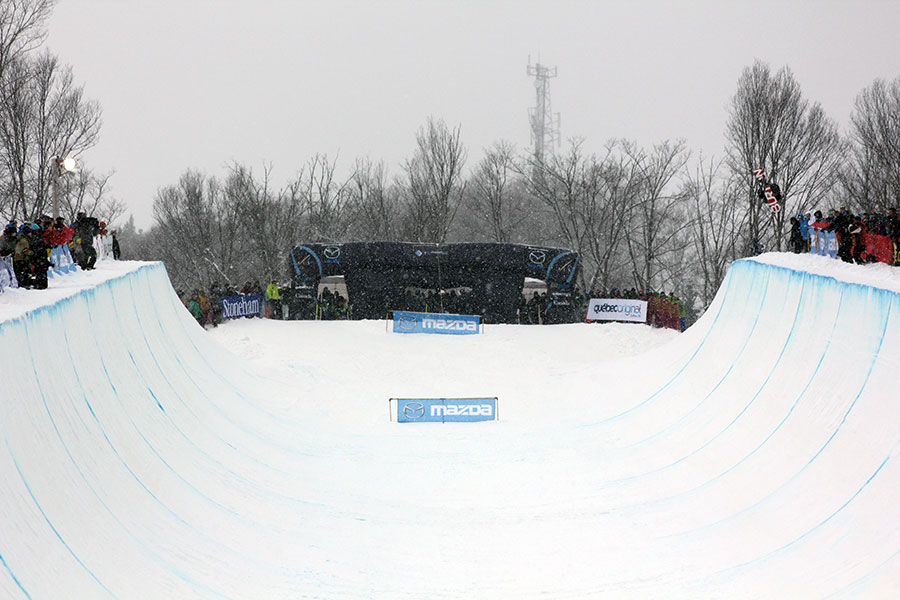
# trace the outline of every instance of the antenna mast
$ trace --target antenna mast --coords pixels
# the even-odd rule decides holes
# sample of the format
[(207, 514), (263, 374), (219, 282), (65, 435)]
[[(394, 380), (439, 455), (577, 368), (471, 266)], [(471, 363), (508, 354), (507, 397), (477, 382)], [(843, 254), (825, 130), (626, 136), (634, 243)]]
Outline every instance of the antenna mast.
[(529, 119), (531, 127), (531, 139), (534, 146), (534, 156), (539, 161), (543, 161), (546, 149), (551, 148), (554, 142), (559, 146), (560, 142), (560, 114), (556, 112), (555, 117), (551, 110), (549, 83), (550, 79), (557, 76), (557, 68), (543, 66), (539, 62), (532, 66), (530, 56), (526, 75), (535, 77), (536, 101), (536, 106), (529, 109)]

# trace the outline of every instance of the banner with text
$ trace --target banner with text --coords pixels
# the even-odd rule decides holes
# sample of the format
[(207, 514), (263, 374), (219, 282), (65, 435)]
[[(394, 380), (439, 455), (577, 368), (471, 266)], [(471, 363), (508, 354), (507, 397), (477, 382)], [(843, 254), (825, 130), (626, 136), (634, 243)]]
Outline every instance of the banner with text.
[(825, 231), (815, 228), (809, 228), (810, 242), (810, 253), (836, 258), (838, 247), (838, 242), (835, 232)]
[(263, 305), (262, 296), (259, 294), (243, 294), (235, 296), (225, 297), (221, 298), (222, 318), (236, 318), (252, 316), (259, 316), (262, 312)]
[(589, 304), (586, 317), (587, 321), (613, 321), (646, 322), (647, 318), (647, 301), (642, 300), (620, 299), (600, 299), (592, 298)]
[(497, 416), (497, 397), (492, 398), (449, 398), (415, 399), (391, 399), (397, 402), (397, 421), (401, 423), (416, 422), (472, 422), (496, 420)]
[(406, 312), (395, 311), (393, 315), (393, 331), (397, 333), (427, 333), (462, 335), (479, 334), (480, 316), (474, 315), (463, 315), (432, 313)]

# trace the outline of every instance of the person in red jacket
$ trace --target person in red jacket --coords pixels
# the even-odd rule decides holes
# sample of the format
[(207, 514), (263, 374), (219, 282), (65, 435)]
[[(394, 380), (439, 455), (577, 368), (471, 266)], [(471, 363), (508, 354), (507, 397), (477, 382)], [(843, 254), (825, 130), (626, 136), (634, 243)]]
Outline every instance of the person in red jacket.
[(71, 227), (67, 227), (62, 217), (58, 217), (53, 225), (51, 237), (51, 245), (53, 246), (66, 245), (71, 241), (74, 235), (74, 231)]

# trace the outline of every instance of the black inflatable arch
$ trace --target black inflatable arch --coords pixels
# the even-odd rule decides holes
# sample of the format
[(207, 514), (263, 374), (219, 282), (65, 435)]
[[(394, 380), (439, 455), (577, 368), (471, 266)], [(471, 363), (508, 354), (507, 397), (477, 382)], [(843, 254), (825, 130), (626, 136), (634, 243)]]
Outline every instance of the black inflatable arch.
[[(383, 318), (391, 310), (414, 310), (408, 304), (410, 289), (436, 290), (467, 289), (458, 312), (482, 315), (487, 322), (515, 323), (525, 278), (529, 277), (546, 281), (550, 298), (544, 319), (550, 322), (566, 322), (572, 320), (572, 293), (579, 266), (579, 255), (571, 250), (538, 246), (492, 243), (427, 244), (398, 242), (353, 242), (336, 244), (313, 243), (296, 245), (290, 251), (288, 266), (292, 281), (293, 298), (295, 302), (311, 301), (316, 295), (319, 282), (323, 277), (343, 275), (355, 318)], [(437, 312), (433, 306), (428, 309)]]

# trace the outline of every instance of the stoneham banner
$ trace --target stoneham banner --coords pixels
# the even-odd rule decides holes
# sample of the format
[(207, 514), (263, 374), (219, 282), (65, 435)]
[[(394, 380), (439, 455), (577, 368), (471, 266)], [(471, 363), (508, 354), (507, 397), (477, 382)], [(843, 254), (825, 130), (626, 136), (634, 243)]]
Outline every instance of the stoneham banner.
[(262, 313), (263, 303), (261, 294), (242, 294), (235, 296), (225, 297), (221, 299), (222, 313), (222, 318), (236, 318), (252, 316), (257, 316)]

